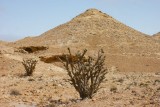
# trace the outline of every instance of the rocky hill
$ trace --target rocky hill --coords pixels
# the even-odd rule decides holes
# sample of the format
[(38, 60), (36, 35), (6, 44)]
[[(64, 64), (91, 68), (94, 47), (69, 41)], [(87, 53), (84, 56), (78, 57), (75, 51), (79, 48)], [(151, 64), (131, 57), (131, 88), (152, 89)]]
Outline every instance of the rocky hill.
[(139, 53), (144, 52), (142, 53), (149, 52), (155, 52), (155, 53), (159, 52), (160, 48), (160, 44), (153, 40), (147, 35), (135, 30), (132, 28), (118, 21), (112, 17), (98, 10), (94, 9), (90, 9), (74, 18), (70, 21), (57, 27), (50, 30), (44, 33), (39, 36), (31, 38), (31, 37), (23, 39), (11, 44), (13, 46), (19, 46), (40, 45), (47, 46), (62, 47), (60, 48), (67, 47), (73, 47), (73, 48), (77, 47), (81, 47), (89, 49), (102, 48), (112, 53)]
[[(67, 48), (70, 47), (73, 52), (84, 49), (88, 49), (88, 54), (93, 55), (98, 50), (102, 48), (105, 51), (107, 59), (106, 63), (111, 66), (116, 66), (122, 71), (156, 71), (160, 69), (160, 59), (159, 61), (160, 55), (160, 42), (155, 39), (128, 26), (118, 21), (112, 17), (96, 9), (90, 9), (77, 16), (70, 21), (57, 27), (50, 30), (38, 36), (34, 37), (27, 37), (21, 40), (7, 44), (10, 46), (23, 49), (26, 49), (32, 52), (36, 49), (36, 56), (44, 56), (50, 59), (54, 55), (58, 55), (67, 52)], [(37, 50), (42, 48), (43, 47), (47, 50), (39, 51)]]

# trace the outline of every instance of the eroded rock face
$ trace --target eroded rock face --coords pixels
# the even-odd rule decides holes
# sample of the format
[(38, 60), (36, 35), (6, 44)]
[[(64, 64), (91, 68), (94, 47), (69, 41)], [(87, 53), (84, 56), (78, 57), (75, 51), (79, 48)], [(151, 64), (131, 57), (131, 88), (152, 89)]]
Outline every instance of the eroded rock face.
[[(62, 55), (57, 55), (47, 56), (43, 56), (39, 57), (41, 61), (45, 62), (46, 63), (59, 62), (61, 61), (59, 60), (66, 61), (65, 59), (66, 55), (64, 54)], [(74, 56), (73, 55), (73, 57), (74, 57)], [(73, 59), (73, 58), (72, 57), (72, 59)]]
[[(62, 54), (64, 55), (59, 55), (45, 56), (41, 56), (39, 57), (41, 61), (45, 62), (46, 63), (50, 63), (64, 61), (65, 63), (66, 59), (66, 57), (68, 57), (69, 61), (70, 62), (74, 62), (78, 61), (78, 57), (76, 56), (71, 56), (67, 54)], [(86, 61), (87, 59), (86, 60), (85, 56), (83, 60)]]
[(22, 49), (28, 52), (29, 53), (33, 53), (38, 51), (47, 50), (48, 48), (49, 47), (39, 46), (30, 46), (26, 47), (20, 47), (20, 49)]
[(65, 58), (65, 55), (53, 55), (51, 56), (43, 56), (39, 57), (41, 61), (45, 62), (46, 63), (59, 62), (60, 61), (59, 58), (62, 60), (66, 59)]

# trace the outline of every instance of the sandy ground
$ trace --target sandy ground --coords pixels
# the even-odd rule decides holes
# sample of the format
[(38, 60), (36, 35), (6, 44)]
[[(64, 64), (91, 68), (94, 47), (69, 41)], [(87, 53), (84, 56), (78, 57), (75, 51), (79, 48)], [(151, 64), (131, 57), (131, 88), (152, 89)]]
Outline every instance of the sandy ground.
[[(109, 68), (108, 74), (106, 76), (107, 81), (101, 85), (102, 88), (95, 95), (92, 99), (86, 99), (81, 101), (78, 94), (72, 85), (70, 85), (66, 71), (62, 68), (55, 66), (57, 64), (47, 64), (43, 62), (39, 61), (34, 72), (33, 76), (29, 77), (23, 76), (24, 72), (24, 69), (21, 63), (22, 59), (22, 56), (17, 56), (8, 54), (4, 54), (4, 55), (0, 57), (2, 62), (1, 63), (1, 67), (4, 67), (1, 72), (0, 81), (0, 106), (5, 107), (94, 107), (144, 107), (142, 106), (149, 107), (160, 107), (160, 71), (152, 72), (123, 72), (119, 71), (117, 67), (113, 66)], [(7, 64), (10, 63), (8, 67), (4, 65)]]

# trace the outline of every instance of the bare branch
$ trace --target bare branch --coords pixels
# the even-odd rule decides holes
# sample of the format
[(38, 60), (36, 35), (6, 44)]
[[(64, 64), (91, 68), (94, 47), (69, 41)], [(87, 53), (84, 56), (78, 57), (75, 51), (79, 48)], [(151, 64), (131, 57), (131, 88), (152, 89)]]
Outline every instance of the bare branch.
[(84, 57), (87, 51), (85, 48), (82, 53), (78, 52), (76, 53), (74, 57), (72, 54), (70, 48), (68, 48), (69, 56), (66, 56), (65, 59), (65, 64), (61, 59), (61, 61), (66, 69), (71, 80), (72, 84), (79, 93), (79, 94), (82, 99), (87, 98), (92, 98), (94, 94), (98, 91), (101, 83), (105, 81), (105, 76), (107, 72), (107, 70), (104, 66), (104, 64), (105, 58), (104, 53), (102, 49), (98, 51), (98, 55), (97, 58), (92, 58), (90, 55), (87, 60), (85, 57)]

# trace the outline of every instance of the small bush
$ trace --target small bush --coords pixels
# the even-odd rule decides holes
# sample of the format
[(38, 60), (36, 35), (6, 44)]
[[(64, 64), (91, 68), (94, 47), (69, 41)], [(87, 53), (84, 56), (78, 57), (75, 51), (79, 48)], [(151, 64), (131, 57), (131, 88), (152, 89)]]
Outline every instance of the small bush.
[(21, 95), (21, 93), (17, 90), (13, 89), (12, 91), (11, 89), (10, 95), (16, 95), (14, 96)]
[(24, 67), (26, 72), (26, 76), (31, 76), (33, 73), (35, 69), (36, 63), (37, 65), (37, 60), (30, 58), (28, 59), (23, 59), (23, 62), (22, 63)]
[(111, 92), (115, 93), (117, 91), (117, 87), (114, 86), (113, 85), (110, 89)]
[(123, 81), (125, 80), (121, 78), (116, 81), (122, 83), (125, 82)]
[(139, 86), (142, 87), (147, 87), (149, 85), (145, 83), (140, 83)]
[[(78, 52), (74, 55), (72, 55), (70, 50), (68, 47), (69, 55), (66, 55), (65, 59), (67, 60), (64, 62), (59, 58), (64, 65), (64, 66), (66, 69), (70, 78), (72, 84), (76, 90), (79, 94), (82, 99), (88, 98), (92, 98), (95, 93), (99, 90), (100, 86), (101, 83), (104, 82), (106, 73), (107, 73), (107, 69), (104, 66), (105, 57), (104, 54), (103, 50), (100, 50), (96, 59), (95, 59), (90, 56), (87, 58), (84, 57), (85, 53), (86, 55), (87, 50), (84, 50), (82, 53)], [(72, 59), (72, 56), (76, 56), (74, 57)], [(76, 57), (76, 61), (75, 59)]]

